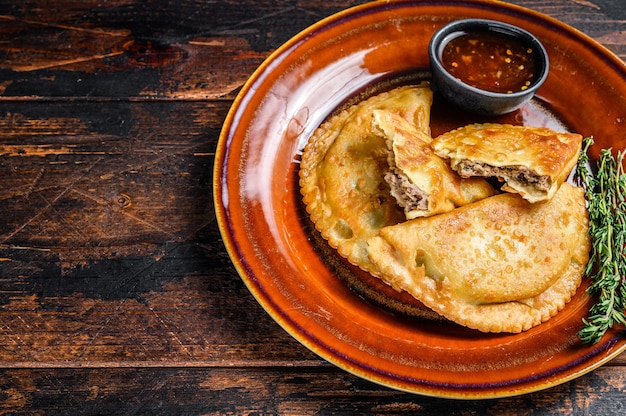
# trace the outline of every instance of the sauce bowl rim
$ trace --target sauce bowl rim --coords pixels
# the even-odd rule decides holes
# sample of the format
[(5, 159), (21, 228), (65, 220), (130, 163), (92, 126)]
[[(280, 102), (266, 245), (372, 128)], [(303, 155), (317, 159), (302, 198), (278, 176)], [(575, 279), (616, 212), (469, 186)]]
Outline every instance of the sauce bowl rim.
[[(548, 75), (550, 62), (546, 49), (537, 37), (528, 31), (511, 24), (495, 20), (474, 18), (453, 21), (443, 26), (434, 33), (428, 45), (428, 52), (431, 64), (431, 70), (437, 71), (448, 81), (474, 92), (490, 98), (509, 98), (513, 99), (533, 95), (545, 81)], [(457, 33), (470, 33), (487, 31), (505, 34), (520, 40), (525, 44), (533, 46), (533, 55), (538, 61), (540, 72), (526, 89), (509, 93), (493, 92), (473, 86), (452, 75), (442, 64), (442, 52), (446, 45), (453, 39), (453, 35)]]

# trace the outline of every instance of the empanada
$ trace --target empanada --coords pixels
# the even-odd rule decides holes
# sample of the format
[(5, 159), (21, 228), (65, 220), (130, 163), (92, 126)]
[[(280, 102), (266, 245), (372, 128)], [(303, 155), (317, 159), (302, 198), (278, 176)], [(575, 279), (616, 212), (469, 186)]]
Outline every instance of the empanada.
[(334, 116), (320, 127), (309, 140), (303, 152), (299, 171), (301, 191), (307, 211), (316, 227), (331, 246), (352, 263), (367, 271), (375, 271), (368, 257), (366, 240), (378, 233), (381, 228), (404, 220), (404, 215), (389, 192), (389, 187), (384, 180), (384, 175), (388, 168), (387, 161), (388, 152), (384, 138), (372, 132), (372, 112), (377, 109), (385, 109), (412, 124), (425, 134), (430, 134), (430, 110), (432, 102), (432, 92), (427, 82), (416, 86), (404, 86), (376, 95), (353, 106)]
[(453, 209), (495, 194), (493, 187), (483, 178), (462, 178), (448, 166), (447, 162), (435, 154), (429, 144), (432, 140), (431, 136), (419, 130), (413, 125), (395, 113), (385, 110), (373, 110), (373, 127), (385, 140), (390, 151), (388, 156), (389, 170), (385, 175), (385, 179), (390, 186), (392, 195), (404, 210), (407, 219), (428, 216), (449, 211)]
[(431, 145), (437, 155), (450, 161), (451, 167), (463, 177), (496, 177), (505, 183), (502, 190), (519, 194), (530, 202), (544, 201), (552, 198), (558, 188), (567, 178), (575, 165), (581, 148), (582, 135), (573, 133), (562, 133), (546, 128), (493, 124), (474, 124), (445, 133), (434, 139)]
[(415, 219), (381, 229), (379, 235), (368, 239), (370, 258), (380, 271), (380, 277), (398, 290), (405, 290), (426, 305), (448, 319), (465, 326), (487, 332), (520, 332), (546, 321), (564, 307), (571, 298), (580, 284), (589, 253), (589, 242), (587, 234), (588, 220), (583, 189), (564, 183), (550, 201), (532, 204), (515, 194), (506, 193), (493, 196), (440, 215)]

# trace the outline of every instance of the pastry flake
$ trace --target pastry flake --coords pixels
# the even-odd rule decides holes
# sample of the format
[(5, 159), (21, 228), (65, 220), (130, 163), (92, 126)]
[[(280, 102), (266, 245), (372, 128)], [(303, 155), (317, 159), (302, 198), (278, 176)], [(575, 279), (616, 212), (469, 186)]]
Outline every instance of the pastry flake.
[(556, 132), (547, 128), (492, 124), (473, 124), (445, 133), (433, 140), (431, 145), (437, 155), (450, 161), (451, 167), (463, 177), (495, 177), (504, 182), (503, 191), (518, 193), (530, 202), (544, 201), (553, 197), (559, 187), (567, 178), (575, 165), (581, 148), (582, 138), (581, 134)]

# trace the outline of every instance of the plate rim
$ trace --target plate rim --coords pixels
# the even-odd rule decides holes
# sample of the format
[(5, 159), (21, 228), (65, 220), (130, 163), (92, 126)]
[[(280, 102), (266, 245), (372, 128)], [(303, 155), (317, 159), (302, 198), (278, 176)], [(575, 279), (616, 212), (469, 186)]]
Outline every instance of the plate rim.
[(268, 55), (247, 80), (233, 101), (224, 122), (217, 144), (213, 173), (213, 195), (215, 211), (219, 229), (226, 249), (237, 272), (255, 299), (274, 320), (293, 338), (323, 359), (356, 376), (393, 389), (432, 397), (462, 399), (488, 399), (508, 397), (534, 392), (568, 382), (592, 371), (612, 360), (626, 350), (626, 341), (624, 337), (616, 338), (611, 345), (605, 345), (603, 349), (612, 351), (593, 364), (554, 380), (548, 380), (517, 390), (513, 389), (489, 394), (489, 392), (456, 393), (449, 391), (442, 393), (442, 389), (415, 389), (402, 387), (365, 373), (354, 366), (350, 365), (350, 359), (337, 357), (320, 346), (326, 344), (318, 340), (312, 343), (311, 338), (302, 335), (303, 328), (296, 328), (295, 324), (263, 291), (261, 286), (255, 280), (253, 266), (242, 257), (228, 221), (228, 197), (224, 192), (228, 189), (222, 180), (227, 174), (227, 163), (230, 144), (234, 139), (231, 133), (238, 113), (245, 111), (245, 104), (247, 97), (257, 82), (262, 82), (273, 62), (286, 54), (293, 48), (310, 36), (330, 25), (362, 13), (370, 14), (396, 7), (409, 7), (427, 4), (437, 6), (453, 5), (460, 7), (478, 7), (482, 5), (501, 10), (530, 16), (540, 21), (545, 21), (569, 34), (575, 33), (582, 42), (626, 73), (626, 65), (617, 55), (583, 32), (552, 17), (518, 5), (490, 0), (469, 1), (465, 0), (452, 2), (448, 0), (423, 2), (417, 1), (391, 0), (384, 2), (371, 2), (348, 8), (324, 18), (301, 31)]

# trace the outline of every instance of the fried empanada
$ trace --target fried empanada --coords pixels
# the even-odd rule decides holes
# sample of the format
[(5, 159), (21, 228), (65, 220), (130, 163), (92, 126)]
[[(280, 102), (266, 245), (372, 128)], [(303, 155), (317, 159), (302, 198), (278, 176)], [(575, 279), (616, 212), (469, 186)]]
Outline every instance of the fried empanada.
[(428, 216), (449, 211), (453, 209), (495, 194), (493, 187), (483, 178), (462, 178), (448, 166), (447, 162), (435, 154), (429, 144), (432, 140), (431, 136), (419, 130), (413, 125), (395, 113), (385, 110), (373, 110), (373, 127), (385, 140), (390, 151), (388, 156), (389, 170), (385, 175), (385, 179), (390, 186), (392, 195), (404, 210), (407, 219)]
[(574, 294), (581, 282), (583, 271), (589, 257), (588, 220), (583, 189), (564, 183), (550, 201), (532, 204), (515, 194), (506, 193), (493, 196), (440, 215), (412, 220), (382, 229), (378, 235), (368, 240), (370, 258), (380, 271), (380, 277), (398, 290), (405, 290), (426, 305), (451, 321), (485, 332), (520, 332), (544, 322), (561, 310)]
[(303, 152), (299, 171), (301, 191), (306, 208), (315, 226), (332, 247), (352, 263), (367, 271), (375, 271), (367, 253), (367, 239), (377, 234), (381, 228), (404, 220), (404, 215), (389, 192), (389, 187), (384, 180), (384, 175), (388, 168), (387, 160), (388, 152), (384, 138), (372, 132), (372, 112), (377, 109), (385, 109), (412, 124), (425, 134), (430, 134), (430, 110), (432, 102), (432, 92), (427, 82), (416, 86), (404, 86), (376, 95), (353, 106), (334, 116), (317, 129), (308, 142)]
[(561, 183), (567, 179), (577, 161), (582, 141), (582, 135), (573, 133), (562, 133), (546, 128), (493, 124), (474, 124), (445, 133), (433, 140), (431, 145), (437, 155), (450, 161), (451, 167), (463, 177), (495, 177), (504, 182), (503, 191), (518, 193), (530, 202), (544, 201), (553, 197)]

